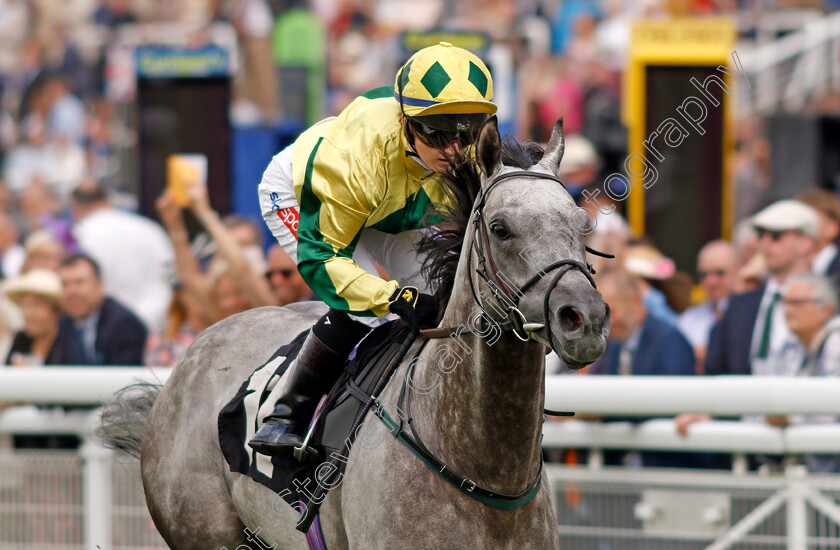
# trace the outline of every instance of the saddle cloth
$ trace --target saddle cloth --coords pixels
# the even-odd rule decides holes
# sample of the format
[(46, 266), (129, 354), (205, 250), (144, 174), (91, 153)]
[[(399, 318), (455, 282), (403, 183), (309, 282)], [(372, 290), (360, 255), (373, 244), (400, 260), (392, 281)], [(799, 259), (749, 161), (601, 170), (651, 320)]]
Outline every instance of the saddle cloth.
[[(290, 455), (270, 457), (257, 453), (247, 445), (266, 416), (272, 412), (276, 399), (275, 389), (283, 386), (276, 384), (296, 357), (309, 331), (304, 331), (290, 343), (279, 348), (267, 362), (257, 368), (242, 384), (235, 396), (220, 412), (218, 419), (219, 440), (222, 451), (231, 471), (247, 475), (275, 492), (300, 513), (313, 506), (319, 507), (328, 490), (336, 485), (337, 469), (343, 471), (354, 436), (353, 427), (359, 425), (368, 408), (363, 400), (378, 388), (382, 388), (399, 363), (398, 351), (407, 349), (407, 339), (410, 332), (404, 323), (398, 320), (384, 324), (370, 332), (361, 342), (345, 366), (345, 372), (322, 402), (315, 416), (315, 430), (311, 444), (321, 452), (322, 460), (302, 463)], [(326, 460), (337, 466), (323, 465)]]

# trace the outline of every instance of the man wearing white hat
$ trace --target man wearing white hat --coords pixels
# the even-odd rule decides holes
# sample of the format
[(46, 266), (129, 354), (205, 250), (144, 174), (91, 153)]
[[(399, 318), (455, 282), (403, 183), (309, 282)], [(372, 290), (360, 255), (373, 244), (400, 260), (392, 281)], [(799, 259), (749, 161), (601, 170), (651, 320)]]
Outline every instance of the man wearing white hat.
[[(768, 278), (766, 284), (754, 290), (732, 295), (726, 312), (712, 330), (705, 365), (705, 373), (709, 375), (730, 374), (735, 375), (768, 374), (770, 357), (795, 338), (787, 326), (781, 301), (782, 286), (792, 274), (809, 271), (809, 259), (814, 249), (818, 232), (818, 213), (811, 207), (796, 200), (783, 200), (772, 204), (754, 216), (750, 222), (758, 234), (759, 251), (766, 259)], [(677, 417), (676, 421), (679, 433), (685, 435), (690, 424), (698, 420), (709, 419), (708, 415), (685, 414)]]
[(751, 223), (758, 234), (760, 251), (767, 261), (768, 281), (763, 287), (749, 292), (732, 296), (727, 312), (712, 332), (707, 359), (706, 372), (710, 374), (754, 374), (761, 373), (770, 354), (780, 349), (792, 336), (787, 327), (779, 301), (782, 286), (788, 277), (794, 273), (808, 271), (808, 260), (813, 251), (818, 231), (818, 215), (814, 209), (798, 201), (784, 200), (770, 205), (752, 218)]

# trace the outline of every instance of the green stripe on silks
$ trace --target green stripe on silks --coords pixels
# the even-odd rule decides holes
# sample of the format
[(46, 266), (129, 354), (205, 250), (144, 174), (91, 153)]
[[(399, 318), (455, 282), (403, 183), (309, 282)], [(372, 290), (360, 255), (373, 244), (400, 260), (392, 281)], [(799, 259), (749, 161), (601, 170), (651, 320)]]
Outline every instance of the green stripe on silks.
[[(337, 256), (351, 258), (359, 241), (362, 234), (363, 229), (359, 231), (348, 246), (338, 251)], [(377, 316), (372, 312), (367, 310), (365, 311), (352, 311), (353, 315), (363, 317), (373, 317)], [(350, 311), (349, 306), (345, 306), (344, 311)]]
[(369, 90), (360, 96), (369, 99), (376, 99), (390, 97), (394, 96), (394, 86), (382, 86)]
[(541, 488), (541, 474), (533, 489), (518, 499), (512, 500), (506, 500), (476, 493), (464, 488), (446, 476), (415, 449), (417, 442), (398, 425), (381, 405), (378, 401), (373, 407), (374, 414), (383, 422), (390, 433), (402, 443), (429, 468), (434, 471), (443, 479), (467, 496), (490, 507), (503, 510), (513, 510), (522, 507), (535, 497)]
[[(347, 312), (351, 310), (346, 300), (337, 294), (324, 262), (334, 256), (351, 258), (361, 236), (361, 231), (356, 235), (348, 246), (335, 252), (332, 246), (324, 241), (320, 229), (320, 201), (312, 190), (312, 175), (315, 157), (319, 147), (324, 138), (318, 140), (307, 161), (303, 185), (301, 190), (300, 219), (298, 234), (298, 241), (306, 239), (307, 245), (303, 250), (298, 246), (298, 267), (304, 280), (311, 288), (319, 290), (318, 295), (328, 306), (334, 309)], [(370, 311), (354, 312), (356, 316), (376, 316)]]
[(349, 307), (345, 299), (337, 294), (333, 283), (325, 267), (325, 260), (335, 255), (333, 247), (324, 241), (321, 233), (319, 217), (321, 202), (312, 190), (312, 175), (316, 154), (324, 138), (320, 137), (307, 160), (303, 185), (301, 190), (300, 209), (300, 220), (298, 234), (299, 243), (305, 240), (308, 245), (302, 248), (298, 246), (298, 266), (302, 276), (310, 288), (319, 290), (318, 295), (331, 308), (343, 311), (348, 311)]
[(424, 227), (423, 223), (425, 218), (426, 211), (431, 203), (431, 200), (422, 186), (417, 193), (407, 198), (404, 207), (388, 215), (371, 226), (373, 228), (386, 233), (394, 234), (413, 229), (420, 229)]

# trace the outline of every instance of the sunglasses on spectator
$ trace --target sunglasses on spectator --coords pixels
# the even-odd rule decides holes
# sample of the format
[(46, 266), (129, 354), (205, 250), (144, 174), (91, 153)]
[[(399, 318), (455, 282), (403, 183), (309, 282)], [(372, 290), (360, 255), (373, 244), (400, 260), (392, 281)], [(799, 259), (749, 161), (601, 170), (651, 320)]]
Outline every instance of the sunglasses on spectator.
[(697, 272), (697, 276), (698, 280), (702, 280), (711, 275), (715, 275), (718, 277), (722, 277), (726, 274), (726, 270), (722, 269), (716, 269), (718, 270), (700, 271)]
[(283, 269), (269, 270), (265, 272), (265, 277), (269, 279), (275, 275), (280, 275), (285, 278), (289, 278), (294, 274), (294, 270), (290, 268), (285, 268)]
[(772, 230), (768, 230), (763, 228), (756, 228), (756, 232), (758, 240), (761, 240), (765, 234), (768, 235), (773, 242), (778, 242), (781, 238), (785, 231)]
[(425, 144), (431, 147), (438, 148), (444, 148), (457, 141), (464, 146), (468, 146), (474, 143), (476, 136), (473, 132), (448, 131), (432, 128), (416, 121), (410, 121), (416, 137)]
[(823, 301), (816, 299), (810, 298), (812, 299), (796, 299), (782, 298), (782, 302), (786, 305), (793, 306), (801, 306), (810, 303), (820, 303)]

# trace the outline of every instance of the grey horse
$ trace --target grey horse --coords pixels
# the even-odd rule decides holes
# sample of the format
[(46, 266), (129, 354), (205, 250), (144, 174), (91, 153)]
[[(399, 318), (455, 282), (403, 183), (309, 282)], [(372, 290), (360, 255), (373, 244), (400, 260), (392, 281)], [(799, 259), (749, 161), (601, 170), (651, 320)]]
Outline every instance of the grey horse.
[[(449, 254), (454, 276), (441, 326), (467, 328), (455, 337), (430, 339), (412, 363), (417, 343), (378, 398), (392, 419), (405, 412), (395, 410), (409, 363), (413, 364), (410, 384), (412, 425), (426, 447), (450, 468), (480, 486), (498, 493), (517, 494), (541, 478), (542, 485), (534, 498), (515, 510), (501, 510), (479, 502), (447, 482), (393, 437), (375, 415), (369, 414), (360, 429), (342, 477), (323, 502), (320, 519), (328, 549), (542, 549), (559, 547), (557, 521), (541, 459), (541, 427), (544, 420), (544, 357), (550, 346), (574, 369), (592, 362), (604, 352), (610, 313), (586, 270), (584, 237), (590, 220), (555, 177), (565, 147), (560, 120), (540, 162), (515, 169), (502, 163), (502, 144), (495, 123), (485, 125), (479, 134), (476, 157), (482, 174), (479, 198), (484, 229), (472, 223), (477, 213), (467, 204), (461, 254)], [(230, 472), (218, 445), (217, 416), (252, 370), (324, 313), (323, 304), (307, 303), (284, 307), (251, 310), (220, 322), (199, 335), (147, 411), (135, 411), (135, 423), (130, 427), (119, 414), (133, 411), (104, 410), (105, 432), (132, 431), (141, 457), (142, 479), (148, 506), (157, 528), (173, 550), (306, 549), (305, 536), (294, 528), (299, 515), (276, 494), (246, 476)], [(477, 307), (498, 313), (505, 299), (489, 287), (477, 266), (489, 264), (488, 278), (524, 289), (504, 312), (519, 320), (515, 329), (489, 335), (494, 326), (475, 321)]]

